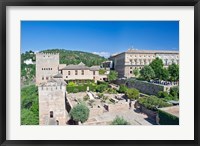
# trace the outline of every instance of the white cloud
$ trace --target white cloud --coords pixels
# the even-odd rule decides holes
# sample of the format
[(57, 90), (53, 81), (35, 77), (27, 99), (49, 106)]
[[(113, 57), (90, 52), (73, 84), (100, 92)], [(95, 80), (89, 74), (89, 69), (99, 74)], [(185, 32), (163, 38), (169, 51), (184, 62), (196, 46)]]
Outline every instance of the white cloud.
[(111, 54), (108, 52), (91, 52), (94, 54), (105, 57), (106, 58), (110, 57)]

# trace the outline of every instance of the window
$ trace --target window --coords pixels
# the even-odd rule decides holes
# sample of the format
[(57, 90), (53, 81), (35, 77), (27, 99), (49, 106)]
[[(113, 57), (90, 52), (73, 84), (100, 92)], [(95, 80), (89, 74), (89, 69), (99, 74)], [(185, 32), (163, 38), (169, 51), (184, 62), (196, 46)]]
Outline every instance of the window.
[(76, 69), (75, 71), (75, 75), (78, 75), (78, 71)]
[(42, 80), (44, 80), (44, 77), (42, 77)]
[(82, 70), (82, 75), (84, 75), (84, 70)]
[(50, 111), (50, 118), (53, 118), (53, 111)]
[(132, 67), (129, 68), (132, 69)]
[(43, 71), (43, 68), (42, 69)]
[(93, 71), (93, 75), (95, 75), (95, 71)]
[(50, 78), (46, 77), (46, 81), (47, 80)]
[(130, 71), (130, 74), (132, 74), (132, 71)]
[(70, 71), (68, 71), (68, 75), (70, 75)]
[(57, 120), (56, 119), (56, 124), (59, 125), (59, 121)]
[(65, 77), (68, 78), (68, 76)]

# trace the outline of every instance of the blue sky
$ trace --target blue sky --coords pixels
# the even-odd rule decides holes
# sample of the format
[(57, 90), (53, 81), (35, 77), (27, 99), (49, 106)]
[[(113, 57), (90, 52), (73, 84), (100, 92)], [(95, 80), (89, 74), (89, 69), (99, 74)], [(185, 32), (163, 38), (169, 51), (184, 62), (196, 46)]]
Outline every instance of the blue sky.
[(38, 51), (57, 48), (71, 50), (76, 50), (88, 52), (99, 53), (100, 55), (108, 57), (110, 54), (117, 53), (125, 51), (130, 48), (145, 50), (179, 50), (179, 21), (21, 21), (21, 48), (22, 52), (29, 51), (29, 50)]

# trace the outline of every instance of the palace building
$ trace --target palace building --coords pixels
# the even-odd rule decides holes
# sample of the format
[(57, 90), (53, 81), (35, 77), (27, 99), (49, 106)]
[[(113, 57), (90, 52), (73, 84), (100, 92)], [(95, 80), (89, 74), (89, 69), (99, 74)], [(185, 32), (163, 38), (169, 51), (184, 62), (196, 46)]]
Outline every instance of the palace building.
[(133, 71), (135, 69), (140, 69), (145, 65), (147, 65), (151, 63), (157, 57), (163, 60), (163, 63), (165, 67), (168, 67), (171, 63), (179, 64), (179, 52), (177, 51), (171, 51), (147, 50), (138, 50), (130, 49), (125, 52), (113, 55), (108, 59), (111, 60), (113, 65), (112, 68), (116, 71), (117, 71), (120, 78), (125, 77), (129, 78), (134, 76)]

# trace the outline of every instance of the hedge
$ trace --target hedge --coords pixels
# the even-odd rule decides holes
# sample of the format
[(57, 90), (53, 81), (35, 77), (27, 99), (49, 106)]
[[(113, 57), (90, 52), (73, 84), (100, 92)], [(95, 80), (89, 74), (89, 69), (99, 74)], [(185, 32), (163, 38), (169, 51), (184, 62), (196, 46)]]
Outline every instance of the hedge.
[(70, 93), (84, 92), (87, 91), (87, 87), (89, 87), (89, 90), (92, 91), (96, 91), (96, 85), (90, 84), (82, 84), (78, 85), (72, 86), (67, 86), (67, 92)]
[(160, 110), (158, 110), (159, 120), (160, 118), (159, 123), (161, 125), (179, 125), (179, 118), (175, 116)]

